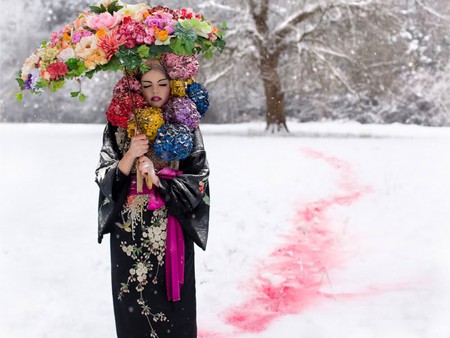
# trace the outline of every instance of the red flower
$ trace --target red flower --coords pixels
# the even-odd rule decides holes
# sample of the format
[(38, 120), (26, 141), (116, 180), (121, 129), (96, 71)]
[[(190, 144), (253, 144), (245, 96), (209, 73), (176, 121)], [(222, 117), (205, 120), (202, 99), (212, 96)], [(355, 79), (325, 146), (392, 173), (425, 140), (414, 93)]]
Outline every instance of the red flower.
[(69, 72), (68, 68), (66, 64), (62, 62), (57, 62), (48, 66), (47, 71), (50, 75), (50, 78), (54, 80), (55, 79), (57, 79), (63, 76)]
[[(112, 125), (124, 128), (127, 128), (128, 124), (128, 121), (132, 114), (132, 104), (131, 99), (128, 93), (123, 93), (114, 96), (106, 113), (107, 119)], [(134, 108), (146, 108), (148, 105), (147, 101), (140, 95), (136, 93), (133, 93)]]

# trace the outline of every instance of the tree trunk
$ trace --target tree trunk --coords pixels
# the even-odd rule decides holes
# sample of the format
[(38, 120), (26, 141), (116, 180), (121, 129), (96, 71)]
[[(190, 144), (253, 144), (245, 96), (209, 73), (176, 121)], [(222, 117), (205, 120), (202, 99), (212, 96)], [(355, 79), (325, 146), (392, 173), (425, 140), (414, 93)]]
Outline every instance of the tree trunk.
[(267, 123), (266, 130), (272, 133), (286, 131), (284, 132), (289, 132), (286, 124), (284, 94), (281, 89), (281, 81), (278, 72), (278, 54), (270, 54), (265, 51), (261, 52), (261, 64), (260, 64), (266, 99), (266, 104), (267, 110), (266, 121)]

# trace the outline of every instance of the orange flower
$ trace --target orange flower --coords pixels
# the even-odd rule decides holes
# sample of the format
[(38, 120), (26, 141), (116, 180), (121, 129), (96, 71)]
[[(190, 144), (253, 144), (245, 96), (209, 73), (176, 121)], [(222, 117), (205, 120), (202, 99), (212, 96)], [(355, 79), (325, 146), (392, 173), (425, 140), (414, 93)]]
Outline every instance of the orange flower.
[(71, 39), (70, 35), (68, 33), (64, 33), (63, 36), (63, 40), (66, 41), (70, 41)]
[(99, 38), (100, 38), (106, 35), (106, 33), (104, 29), (100, 29), (96, 32), (96, 36)]
[(162, 41), (163, 42), (167, 40), (169, 35), (169, 32), (166, 30), (161, 30), (155, 27), (155, 34), (158, 40)]

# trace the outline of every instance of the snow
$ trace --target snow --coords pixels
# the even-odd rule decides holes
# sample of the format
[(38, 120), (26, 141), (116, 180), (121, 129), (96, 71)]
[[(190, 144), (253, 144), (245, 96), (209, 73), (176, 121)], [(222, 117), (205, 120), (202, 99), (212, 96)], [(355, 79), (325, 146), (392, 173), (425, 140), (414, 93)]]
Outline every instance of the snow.
[[(202, 129), (211, 169), (211, 213), (210, 236), (206, 253), (196, 250), (199, 337), (270, 337), (355, 338), (390, 337), (395, 338), (450, 337), (450, 326), (447, 317), (450, 312), (450, 247), (448, 243), (450, 232), (450, 157), (450, 128), (432, 128), (398, 125), (360, 125), (356, 123), (292, 124), (288, 124), (291, 134), (278, 136), (266, 135), (263, 123), (231, 125), (203, 125)], [(101, 338), (115, 336), (109, 273), (109, 246), (107, 237), (102, 245), (97, 244), (96, 212), (98, 191), (94, 178), (103, 129), (102, 125), (0, 124), (0, 209), (2, 217), (0, 223), (0, 293), (2, 297), (0, 312), (0, 338), (34, 337)], [(254, 315), (266, 314), (265, 321), (249, 327), (247, 318), (236, 320), (246, 304), (253, 303), (260, 307), (246, 309)], [(258, 294), (264, 285), (280, 291), (278, 295)], [(306, 297), (297, 300), (287, 297), (290, 287)], [(285, 252), (282, 261), (275, 253), (287, 248), (290, 242), (300, 243)], [(304, 273), (300, 284), (293, 279), (292, 273)], [(269, 312), (275, 301), (279, 303), (278, 311)], [(301, 264), (300, 272), (290, 268)], [(310, 256), (303, 256), (308, 249)]]

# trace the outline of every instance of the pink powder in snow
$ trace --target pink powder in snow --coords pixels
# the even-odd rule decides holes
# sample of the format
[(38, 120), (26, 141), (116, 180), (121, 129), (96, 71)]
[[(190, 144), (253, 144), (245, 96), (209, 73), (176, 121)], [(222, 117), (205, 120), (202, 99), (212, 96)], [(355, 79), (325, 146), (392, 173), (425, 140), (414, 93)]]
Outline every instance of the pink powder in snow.
[[(306, 156), (325, 162), (337, 172), (338, 178), (337, 182), (342, 191), (339, 195), (327, 197), (304, 204), (297, 211), (294, 221), (292, 233), (285, 235), (286, 240), (284, 244), (269, 255), (268, 259), (264, 261), (255, 277), (245, 283), (245, 288), (250, 293), (247, 299), (235, 307), (224, 311), (224, 322), (235, 328), (234, 334), (263, 332), (276, 319), (286, 315), (299, 313), (304, 309), (330, 297), (330, 294), (324, 293), (320, 290), (328, 278), (327, 271), (339, 267), (340, 261), (340, 248), (339, 237), (331, 230), (337, 228), (330, 214), (331, 208), (340, 205), (349, 205), (360, 199), (364, 194), (368, 193), (370, 189), (358, 183), (349, 163), (335, 157), (326, 155), (313, 149), (301, 149)], [(202, 338), (223, 338), (223, 334), (203, 331), (198, 335)]]

